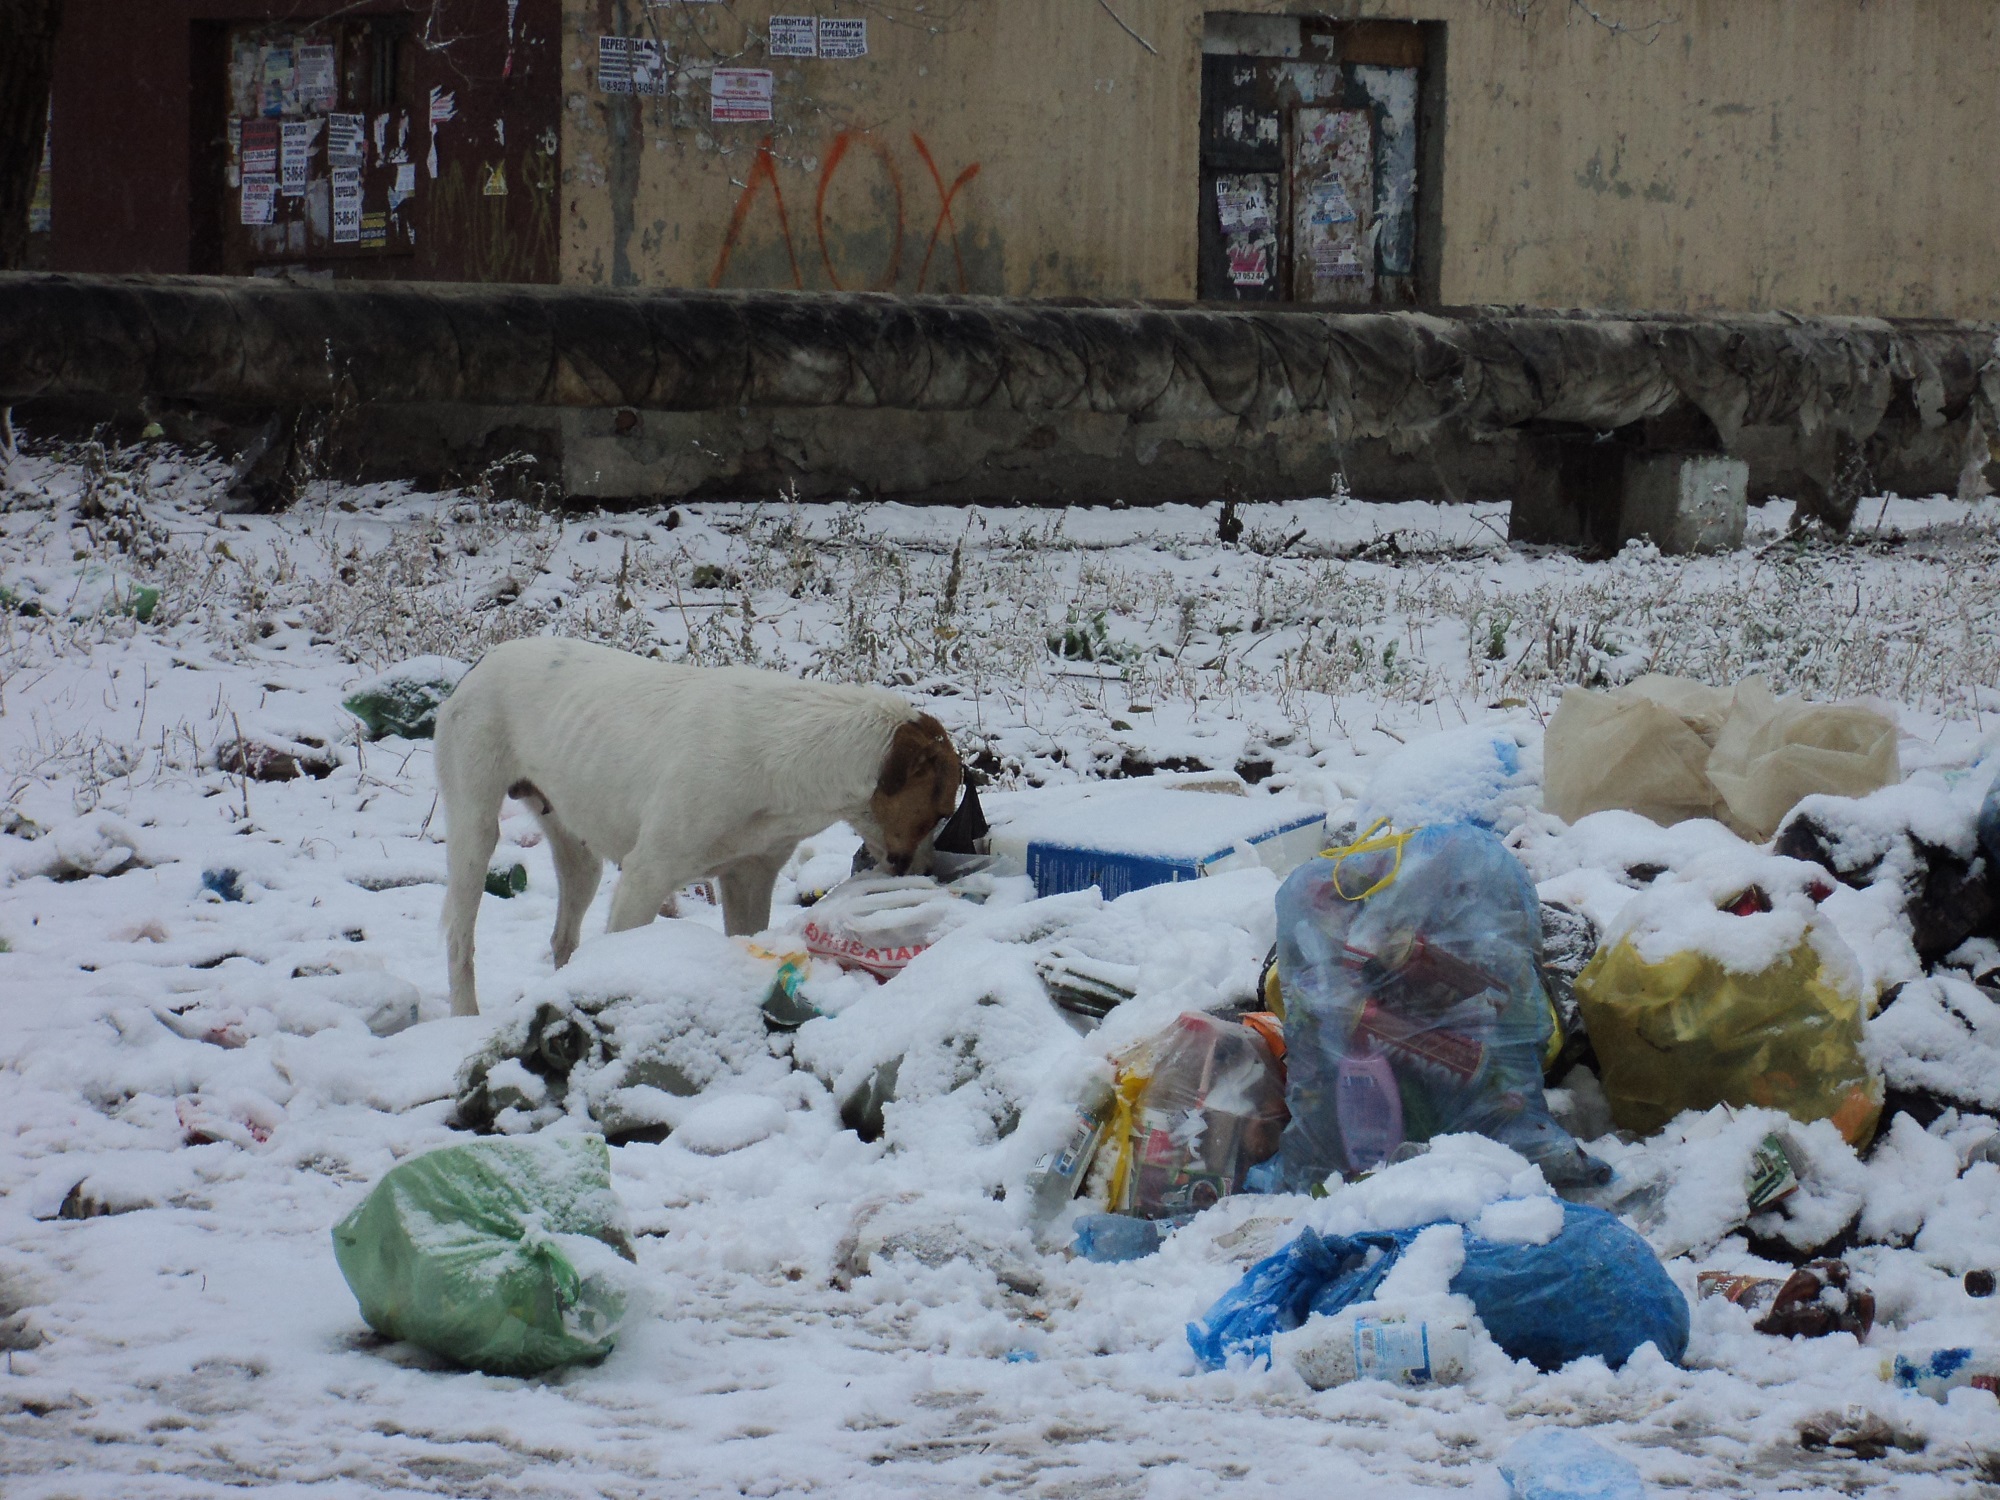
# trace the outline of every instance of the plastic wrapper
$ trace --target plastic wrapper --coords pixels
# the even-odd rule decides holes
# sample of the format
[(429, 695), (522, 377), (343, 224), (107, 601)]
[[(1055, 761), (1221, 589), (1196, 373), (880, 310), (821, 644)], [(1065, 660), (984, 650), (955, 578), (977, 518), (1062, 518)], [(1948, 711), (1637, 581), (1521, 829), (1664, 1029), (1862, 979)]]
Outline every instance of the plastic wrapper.
[[(1466, 1229), (1464, 1264), (1450, 1282), (1450, 1291), (1470, 1298), (1485, 1330), (1508, 1355), (1548, 1370), (1594, 1355), (1615, 1369), (1648, 1341), (1677, 1363), (1686, 1350), (1690, 1323), (1687, 1302), (1641, 1236), (1603, 1209), (1566, 1202), (1562, 1230), (1544, 1245), (1491, 1242)], [(1298, 1327), (1314, 1314), (1330, 1315), (1372, 1299), (1401, 1255), (1426, 1226), (1336, 1236), (1306, 1230), (1289, 1245), (1257, 1264), (1198, 1321), (1188, 1326), (1190, 1345), (1205, 1368), (1221, 1369), (1232, 1355), (1269, 1360), (1272, 1336)]]
[(1683, 1112), (1723, 1105), (1776, 1107), (1805, 1122), (1827, 1118), (1857, 1147), (1872, 1135), (1883, 1102), (1883, 1083), (1862, 1056), (1865, 1002), (1852, 977), (1824, 964), (1810, 935), (1777, 962), (1753, 973), (1732, 972), (1713, 955), (1686, 950), (1649, 964), (1630, 935), (1599, 952), (1578, 978), (1576, 988), (1615, 1124), (1624, 1129), (1651, 1134)]
[(805, 945), (812, 955), (831, 959), (845, 969), (862, 971), (884, 980), (893, 977), (961, 919), (956, 897), (931, 878), (919, 876), (895, 877), (859, 876), (842, 883), (810, 908), (804, 927)]
[(1534, 885), (1496, 835), (1466, 824), (1449, 824), (1367, 839), (1301, 866), (1278, 894), (1278, 968), (1284, 998), (1290, 1115), (1280, 1165), (1280, 1179), (1295, 1190), (1311, 1190), (1333, 1173), (1358, 1173), (1382, 1165), (1400, 1146), (1455, 1132), (1474, 1132), (1502, 1142), (1540, 1165), (1552, 1183), (1602, 1182), (1610, 1173), (1547, 1114), (1542, 1069), (1558, 1030), (1541, 972), (1541, 912)]
[(1119, 1060), (1114, 1109), (1105, 1144), (1110, 1151), (1109, 1206), (1113, 1212), (1155, 1218), (1194, 1213), (1242, 1190), (1246, 1172), (1275, 1153), (1286, 1116), (1284, 1073), (1267, 1039), (1257, 1028), (1191, 1012)]
[(462, 1365), (492, 1374), (525, 1375), (602, 1356), (610, 1350), (626, 1314), (626, 1281), (617, 1260), (634, 1258), (619, 1203), (610, 1188), (608, 1150), (601, 1136), (556, 1136), (519, 1140), (486, 1140), (442, 1148), (408, 1160), (389, 1170), (360, 1206), (332, 1230), (336, 1259), (370, 1326), (387, 1337), (410, 1341)]

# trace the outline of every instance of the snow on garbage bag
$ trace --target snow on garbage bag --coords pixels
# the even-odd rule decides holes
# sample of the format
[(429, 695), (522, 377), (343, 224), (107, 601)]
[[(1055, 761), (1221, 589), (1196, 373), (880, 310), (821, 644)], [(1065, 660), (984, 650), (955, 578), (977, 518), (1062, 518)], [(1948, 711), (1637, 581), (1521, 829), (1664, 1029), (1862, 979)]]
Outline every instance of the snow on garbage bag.
[[(1551, 1371), (1579, 1358), (1597, 1356), (1616, 1369), (1646, 1342), (1677, 1363), (1685, 1352), (1690, 1326), (1688, 1304), (1642, 1237), (1613, 1214), (1592, 1206), (1564, 1203), (1562, 1229), (1545, 1244), (1497, 1243), (1466, 1229), (1464, 1265), (1450, 1282), (1450, 1291), (1470, 1299), (1487, 1333), (1509, 1356)], [(1332, 1315), (1353, 1304), (1371, 1300), (1403, 1252), (1428, 1225), (1325, 1236), (1309, 1228), (1278, 1252), (1257, 1263), (1186, 1334), (1203, 1368), (1218, 1369), (1238, 1355), (1269, 1362), (1272, 1336), (1298, 1327), (1314, 1314)]]
[(1543, 1062), (1557, 1025), (1540, 969), (1542, 928), (1537, 891), (1519, 862), (1494, 833), (1467, 824), (1446, 824), (1402, 832), (1376, 833), (1298, 868), (1278, 893), (1278, 966), (1285, 1002), (1289, 1122), (1282, 1140), (1279, 1177), (1294, 1190), (1312, 1190), (1333, 1173), (1359, 1173), (1386, 1163), (1399, 1146), (1454, 1132), (1475, 1132), (1508, 1145), (1541, 1167), (1551, 1184), (1572, 1185), (1609, 1180), (1610, 1168), (1586, 1154), (1548, 1114), (1543, 1092)]
[(434, 737), (437, 711), (469, 668), (464, 662), (438, 655), (426, 655), (407, 660), (353, 687), (341, 705), (363, 722), (371, 740), (396, 735), (414, 739)]
[(1851, 1145), (1862, 1146), (1872, 1135), (1884, 1101), (1883, 1081), (1862, 1053), (1867, 1002), (1858, 962), (1803, 888), (1785, 889), (1788, 870), (1812, 871), (1795, 860), (1758, 859), (1761, 883), (1737, 891), (1746, 867), (1693, 870), (1630, 901), (1599, 951), (1578, 977), (1575, 988), (1614, 1121), (1620, 1128), (1651, 1134), (1685, 1111), (1754, 1105), (1782, 1110), (1803, 1122), (1829, 1118)]
[(610, 1187), (608, 1148), (601, 1136), (546, 1136), (524, 1139), (491, 1139), (444, 1147), (400, 1163), (386, 1174), (359, 1207), (332, 1230), (337, 1261), (369, 1325), (388, 1338), (407, 1340), (467, 1367), (491, 1374), (526, 1375), (608, 1354), (628, 1312), (626, 1262), (634, 1258), (621, 1207)]

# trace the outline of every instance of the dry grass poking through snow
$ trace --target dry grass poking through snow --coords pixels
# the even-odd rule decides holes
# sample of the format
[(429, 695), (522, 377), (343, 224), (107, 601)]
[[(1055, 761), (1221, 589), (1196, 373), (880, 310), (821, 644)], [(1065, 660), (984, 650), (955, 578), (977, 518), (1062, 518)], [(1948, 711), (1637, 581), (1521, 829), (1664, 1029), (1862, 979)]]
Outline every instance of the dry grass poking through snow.
[[(1602, 564), (1506, 547), (1503, 507), (1366, 506), (1345, 500), (1247, 508), (1243, 543), (1216, 542), (1211, 511), (922, 510), (874, 505), (718, 504), (572, 517), (473, 491), (440, 496), (322, 483), (285, 516), (214, 519), (206, 508), (223, 481), (222, 467), (151, 446), (107, 453), (89, 446), (33, 454), (16, 464), (0, 549), (0, 695), (27, 690), (40, 664), (124, 634), (155, 630), (224, 654), (277, 643), (334, 652), (361, 670), (427, 651), (469, 659), (507, 637), (559, 632), (698, 664), (748, 663), (834, 679), (888, 682), (965, 702), (959, 728), (1031, 731), (997, 760), (1010, 773), (1039, 758), (1116, 762), (1130, 746), (1115, 726), (1165, 704), (1242, 722), (1250, 749), (1281, 744), (1305, 754), (1361, 728), (1458, 722), (1499, 704), (1548, 713), (1568, 684), (1611, 684), (1651, 670), (1726, 682), (1757, 671), (1816, 698), (1877, 694), (1949, 719), (1992, 707), (2000, 670), (2000, 510), (1939, 502), (1866, 505), (1887, 520), (1846, 541), (1781, 539), (1781, 506), (1760, 513), (1751, 549), (1718, 559), (1670, 559), (1641, 544)], [(99, 755), (121, 775), (147, 758), (200, 760), (202, 729), (153, 726), (150, 744), (66, 746), (53, 731), (41, 752)], [(146, 624), (128, 606), (139, 585), (160, 591)]]

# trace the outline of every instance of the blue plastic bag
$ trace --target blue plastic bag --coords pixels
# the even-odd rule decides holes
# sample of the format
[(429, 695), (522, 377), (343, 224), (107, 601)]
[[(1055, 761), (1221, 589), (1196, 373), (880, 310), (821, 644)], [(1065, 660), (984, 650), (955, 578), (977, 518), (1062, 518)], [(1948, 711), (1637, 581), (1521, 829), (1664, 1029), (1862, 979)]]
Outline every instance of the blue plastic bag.
[(1556, 1019), (1541, 976), (1541, 909), (1535, 888), (1518, 860), (1493, 833), (1461, 822), (1401, 832), (1378, 832), (1296, 869), (1277, 893), (1277, 962), (1285, 1004), (1288, 1122), (1280, 1148), (1281, 1177), (1294, 1191), (1310, 1191), (1334, 1173), (1358, 1173), (1380, 1165), (1400, 1145), (1458, 1131), (1479, 1133), (1520, 1151), (1559, 1186), (1607, 1181), (1609, 1167), (1587, 1154), (1547, 1113), (1541, 1071)]
[[(1690, 1334), (1687, 1302), (1644, 1240), (1615, 1216), (1597, 1207), (1565, 1203), (1563, 1229), (1544, 1246), (1489, 1242), (1466, 1230), (1464, 1264), (1450, 1288), (1471, 1300), (1488, 1333), (1507, 1354), (1549, 1370), (1594, 1354), (1616, 1369), (1640, 1346), (1651, 1341), (1670, 1361), (1679, 1362)], [(1311, 1314), (1330, 1314), (1373, 1297), (1394, 1263), (1425, 1226), (1326, 1237), (1306, 1228), (1294, 1242), (1257, 1264), (1198, 1321), (1187, 1326), (1190, 1345), (1205, 1368), (1219, 1369), (1236, 1353), (1269, 1362), (1271, 1336), (1300, 1326)]]

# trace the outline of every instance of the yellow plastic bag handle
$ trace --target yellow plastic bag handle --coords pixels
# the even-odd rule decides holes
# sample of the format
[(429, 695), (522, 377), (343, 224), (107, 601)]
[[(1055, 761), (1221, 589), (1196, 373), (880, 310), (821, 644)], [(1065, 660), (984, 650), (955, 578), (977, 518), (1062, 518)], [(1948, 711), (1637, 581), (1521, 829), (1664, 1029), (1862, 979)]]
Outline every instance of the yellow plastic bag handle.
[[(1388, 826), (1389, 820), (1385, 817), (1375, 821), (1354, 843), (1322, 851), (1322, 856), (1334, 859), (1331, 881), (1334, 890), (1343, 900), (1354, 902), (1365, 900), (1393, 883), (1399, 874), (1404, 847), (1410, 839), (1423, 830), (1421, 826), (1400, 832), (1392, 830), (1377, 837), (1378, 831)], [(1388, 872), (1365, 890), (1356, 894), (1347, 893), (1340, 884), (1340, 867), (1348, 857), (1394, 849), (1395, 857)]]

